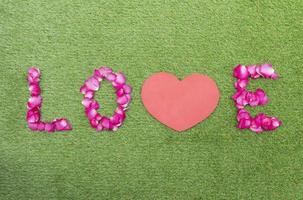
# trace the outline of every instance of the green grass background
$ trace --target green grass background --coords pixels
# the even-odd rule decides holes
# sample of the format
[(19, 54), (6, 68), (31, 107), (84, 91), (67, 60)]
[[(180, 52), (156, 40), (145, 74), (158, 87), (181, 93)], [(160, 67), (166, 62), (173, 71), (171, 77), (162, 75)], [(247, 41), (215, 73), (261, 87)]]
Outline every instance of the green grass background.
[[(0, 0), (0, 72), (1, 76), (0, 145), (0, 199), (276, 199), (302, 199), (303, 195), (302, 94), (303, 0), (213, 0), (165, 1), (119, 0), (115, 1), (45, 0)], [(221, 93), (220, 102), (216, 110), (210, 118), (192, 129), (182, 133), (177, 133), (154, 120), (145, 110), (140, 99), (140, 91), (143, 81), (152, 74), (161, 70), (176, 74), (181, 79), (192, 73), (205, 73), (216, 81)], [(133, 100), (124, 125), (115, 133), (104, 132), (98, 133), (90, 127), (83, 111), (79, 89), (84, 80), (92, 74), (94, 67), (105, 65), (124, 72), (133, 88)], [(265, 89), (271, 101), (268, 105), (249, 110), (254, 114), (262, 111), (280, 118), (284, 125), (276, 131), (257, 135), (249, 131), (240, 131), (235, 128), (236, 123), (235, 116), (236, 110), (230, 97), (234, 92), (232, 70), (237, 63), (248, 64), (270, 62), (281, 76), (277, 81), (258, 80), (251, 83), (250, 89), (261, 87)], [(37, 65), (42, 71), (43, 107), (43, 120), (51, 120), (56, 117), (67, 117), (72, 123), (74, 130), (70, 132), (50, 134), (29, 131), (25, 122), (26, 104), (29, 95), (26, 79), (27, 68)], [(106, 82), (96, 97), (103, 107), (100, 112), (110, 114), (115, 107), (113, 89)]]

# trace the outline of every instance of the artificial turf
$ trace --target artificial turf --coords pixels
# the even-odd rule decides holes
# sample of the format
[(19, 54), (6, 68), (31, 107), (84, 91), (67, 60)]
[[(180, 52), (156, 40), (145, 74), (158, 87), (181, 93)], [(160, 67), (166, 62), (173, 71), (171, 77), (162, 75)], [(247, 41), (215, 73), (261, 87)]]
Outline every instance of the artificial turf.
[[(299, 0), (280, 1), (276, 0), (261, 1), (257, 0), (153, 1), (131, 0), (104, 1), (58, 0), (51, 1), (41, 0), (1, 0), (0, 5), (0, 97), (1, 101), (0, 120), (0, 199), (276, 199), (302, 199), (303, 193), (302, 101), (303, 97), (302, 87), (303, 1)], [(206, 74), (216, 81), (221, 93), (219, 105), (211, 117), (186, 132), (178, 133), (162, 125), (147, 113), (140, 99), (140, 91), (143, 81), (152, 74), (161, 70), (176, 74), (181, 79), (192, 73)], [(104, 64), (118, 71), (123, 71), (133, 88), (133, 99), (124, 124), (116, 133), (104, 132), (98, 133), (90, 127), (83, 110), (79, 89), (85, 79), (92, 74), (93, 69)], [(249, 131), (236, 130), (236, 109), (230, 97), (234, 92), (232, 70), (236, 64), (258, 64), (270, 62), (281, 76), (278, 80), (259, 80), (251, 82), (250, 89), (261, 87), (266, 91), (271, 101), (268, 105), (249, 110), (254, 114), (261, 112), (279, 117), (284, 123), (278, 130), (258, 135)], [(27, 99), (29, 95), (26, 79), (27, 68), (34, 65), (39, 67), (42, 73), (43, 119), (49, 121), (56, 117), (67, 117), (75, 129), (69, 132), (49, 134), (29, 131), (25, 120)], [(110, 115), (115, 106), (113, 89), (106, 82), (95, 98), (104, 106), (99, 111)]]

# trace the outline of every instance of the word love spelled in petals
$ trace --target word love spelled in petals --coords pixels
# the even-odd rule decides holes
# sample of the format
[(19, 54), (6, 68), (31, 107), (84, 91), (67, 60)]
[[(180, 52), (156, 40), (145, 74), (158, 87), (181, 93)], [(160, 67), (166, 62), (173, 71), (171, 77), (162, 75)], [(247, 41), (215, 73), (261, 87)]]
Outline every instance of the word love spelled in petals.
[(274, 70), (271, 64), (263, 64), (259, 66), (255, 65), (246, 66), (242, 65), (235, 66), (233, 74), (237, 80), (234, 85), (236, 92), (232, 97), (238, 110), (237, 119), (238, 123), (237, 127), (240, 129), (249, 129), (254, 132), (259, 133), (265, 131), (269, 131), (274, 130), (279, 127), (283, 123), (275, 117), (266, 116), (265, 114), (261, 113), (254, 118), (243, 108), (247, 105), (254, 107), (262, 105), (266, 105), (269, 101), (265, 91), (259, 88), (254, 92), (247, 91), (246, 88), (249, 82), (249, 78), (255, 79), (261, 77), (274, 80), (278, 78), (278, 74)]
[(27, 111), (26, 120), (30, 129), (34, 131), (45, 131), (49, 132), (60, 131), (67, 131), (72, 130), (72, 128), (69, 122), (65, 118), (55, 119), (51, 122), (45, 122), (41, 121), (41, 114), (42, 100), (40, 84), (40, 76), (41, 76), (40, 72), (38, 68), (33, 67), (28, 70), (28, 75), (27, 77), (30, 94), (30, 97), (27, 104)]
[[(129, 104), (131, 100), (131, 94), (132, 90), (131, 86), (126, 84), (126, 79), (123, 73), (117, 73), (113, 72), (111, 68), (105, 67), (101, 67), (95, 70), (93, 75), (86, 80), (83, 85), (80, 89), (80, 91), (84, 96), (82, 103), (85, 109), (85, 113), (90, 123), (91, 127), (96, 129), (98, 131), (107, 130), (112, 131), (116, 131), (122, 124), (126, 117), (125, 113)], [(110, 82), (116, 91), (116, 101), (118, 106), (111, 117), (103, 116), (97, 112), (100, 107), (99, 103), (94, 99), (95, 92), (99, 90), (102, 80), (106, 80)]]

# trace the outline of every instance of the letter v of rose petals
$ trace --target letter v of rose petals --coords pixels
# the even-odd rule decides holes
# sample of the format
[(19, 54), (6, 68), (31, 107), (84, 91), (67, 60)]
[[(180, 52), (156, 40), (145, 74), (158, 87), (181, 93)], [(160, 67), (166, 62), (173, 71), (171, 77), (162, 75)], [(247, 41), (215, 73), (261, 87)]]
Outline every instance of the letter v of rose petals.
[(34, 131), (45, 131), (49, 132), (60, 131), (67, 131), (72, 130), (71, 124), (67, 121), (68, 120), (63, 118), (55, 119), (51, 122), (45, 122), (41, 121), (42, 96), (40, 95), (41, 91), (40, 84), (39, 85), (40, 79), (40, 72), (38, 68), (33, 67), (28, 70), (28, 77), (27, 77), (29, 88), (30, 93), (30, 97), (27, 104), (27, 113), (26, 118), (28, 125), (29, 128)]

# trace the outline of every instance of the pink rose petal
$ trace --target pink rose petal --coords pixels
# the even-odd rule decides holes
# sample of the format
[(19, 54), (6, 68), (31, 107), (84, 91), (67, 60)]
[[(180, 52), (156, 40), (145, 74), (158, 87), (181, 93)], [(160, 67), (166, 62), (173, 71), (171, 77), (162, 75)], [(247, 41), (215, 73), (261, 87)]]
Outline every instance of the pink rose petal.
[(107, 117), (103, 117), (100, 122), (101, 123), (103, 128), (107, 130), (110, 130), (112, 126), (110, 121)]
[(84, 96), (85, 98), (92, 99), (94, 98), (94, 94), (96, 94), (92, 91), (87, 91)]
[(239, 79), (247, 79), (249, 75), (248, 71), (246, 67), (247, 66), (242, 65), (238, 65), (234, 70), (234, 77), (238, 78)]
[(125, 84), (124, 86), (123, 84), (123, 89), (125, 94), (130, 94), (132, 91), (132, 89), (130, 85)]
[(90, 78), (86, 80), (85, 84), (88, 90), (96, 91), (98, 90), (100, 86), (100, 82), (94, 77), (93, 76), (91, 77)]
[(123, 73), (116, 73), (116, 78), (115, 83), (120, 84), (120, 85), (125, 84), (126, 80), (126, 79)]
[(37, 131), (38, 129), (38, 123), (34, 122), (36, 123), (28, 123), (28, 128), (32, 130), (33, 131)]
[(28, 72), (28, 81), (30, 84), (35, 83), (39, 83), (40, 79), (40, 70), (37, 68), (33, 67), (29, 69)]
[(258, 88), (255, 93), (256, 97), (257, 96), (259, 100), (259, 105), (266, 105), (268, 102), (268, 98), (266, 94), (263, 89)]
[(42, 98), (39, 94), (39, 96), (33, 96), (29, 98), (27, 106), (28, 106), (28, 109), (31, 109), (35, 107), (39, 107), (40, 109), (42, 102)]
[(259, 75), (256, 70), (258, 67), (255, 65), (249, 65), (251, 66), (247, 66), (247, 69), (251, 78), (255, 79), (260, 77), (260, 73)]
[(35, 83), (37, 84), (30, 84), (29, 87), (30, 95), (32, 96), (36, 96), (40, 95), (41, 91), (39, 84)]
[(107, 79), (105, 80), (111, 81), (109, 82), (115, 81), (116, 77), (117, 76), (113, 73), (108, 73), (110, 74), (107, 74), (105, 78)]
[(65, 131), (72, 130), (72, 128), (68, 121), (66, 119), (62, 118), (60, 119), (56, 119), (51, 123), (54, 124), (55, 130), (58, 131)]
[(239, 79), (235, 82), (234, 87), (237, 89), (245, 89), (247, 86), (249, 82), (248, 79), (242, 79), (244, 80)]
[(259, 100), (258, 96), (251, 92), (247, 92), (246, 97), (245, 96), (246, 100), (250, 106), (255, 107), (259, 104)]
[(103, 66), (101, 67), (97, 70), (99, 72), (97, 73), (98, 75), (99, 76), (103, 78), (105, 78), (107, 75), (112, 73), (113, 72), (111, 68)]
[(27, 111), (26, 120), (29, 123), (35, 123), (40, 121), (41, 116), (40, 111), (39, 109), (35, 107), (35, 108), (32, 109)]
[(270, 78), (274, 73), (274, 70), (271, 64), (263, 64), (260, 66), (259, 73), (260, 75), (266, 78)]
[(240, 119), (237, 126), (239, 129), (246, 129), (250, 128), (251, 124), (251, 120), (249, 119)]
[(86, 109), (85, 108), (85, 112), (88, 119), (90, 120), (94, 118), (95, 118), (98, 113), (97, 114), (97, 110), (90, 108)]
[(45, 131), (46, 131), (50, 133), (55, 131), (55, 125), (52, 123), (45, 123)]

